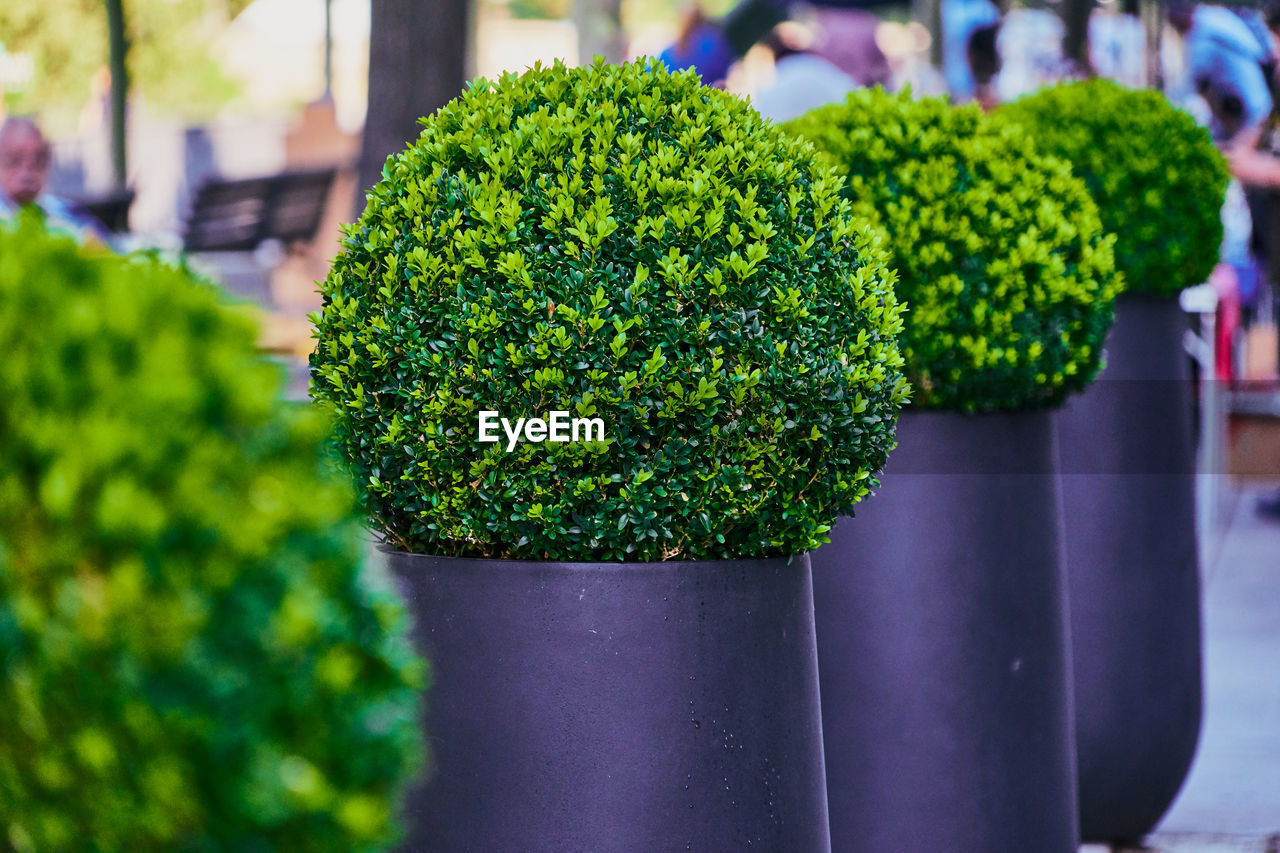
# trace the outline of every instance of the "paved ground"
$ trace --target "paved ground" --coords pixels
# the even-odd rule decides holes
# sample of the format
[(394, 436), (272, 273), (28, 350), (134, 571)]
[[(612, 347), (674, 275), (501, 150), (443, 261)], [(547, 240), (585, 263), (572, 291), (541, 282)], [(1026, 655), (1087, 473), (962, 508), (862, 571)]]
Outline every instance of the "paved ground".
[[(1186, 785), (1156, 833), (1149, 838), (1145, 850), (1161, 853), (1280, 853), (1280, 522), (1261, 519), (1253, 510), (1259, 489), (1246, 489), (1227, 499), (1222, 527), (1205, 544), (1205, 717), (1198, 754)], [(1104, 853), (1108, 848), (1091, 844), (1082, 849), (1088, 853)]]
[[(1230, 835), (1206, 833), (1163, 833), (1158, 837), (1150, 840), (1149, 846), (1143, 848), (1125, 849), (1122, 853), (1215, 853), (1280, 853), (1280, 835), (1263, 836), (1251, 835)], [(1080, 853), (1111, 853), (1111, 849), (1100, 845), (1085, 845)]]

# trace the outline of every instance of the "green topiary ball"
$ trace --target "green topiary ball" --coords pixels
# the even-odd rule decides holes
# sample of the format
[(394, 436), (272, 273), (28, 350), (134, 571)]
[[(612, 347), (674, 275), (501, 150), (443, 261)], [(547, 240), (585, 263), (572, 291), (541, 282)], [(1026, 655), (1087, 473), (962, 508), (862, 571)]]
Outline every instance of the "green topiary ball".
[(917, 405), (972, 411), (1025, 409), (1054, 405), (1095, 376), (1119, 281), (1113, 272), (1112, 238), (1103, 236), (1095, 206), (1066, 163), (1037, 153), (1028, 136), (1015, 128), (998, 128), (987, 121), (977, 106), (953, 107), (943, 98), (914, 99), (876, 89), (853, 92), (844, 103), (824, 106), (790, 123), (787, 128), (811, 140), (847, 173), (849, 194), (863, 217), (878, 217), (899, 274), (898, 297), (909, 306), (902, 346)]
[(1097, 204), (1104, 229), (1116, 235), (1115, 260), (1128, 292), (1169, 295), (1206, 280), (1218, 261), (1223, 232), (1220, 213), (1229, 179), (1228, 169), (1206, 129), (1198, 126), (1190, 114), (1172, 105), (1160, 91), (1127, 89), (1109, 80), (1100, 79), (1049, 87), (1003, 107), (996, 113), (1000, 120), (1022, 124), (1041, 150), (1070, 161), (1077, 175), (1085, 180)]
[(75, 244), (28, 223), (0, 230), (0, 401), (0, 850), (136, 853), (151, 851), (373, 851), (395, 837), (392, 814), (399, 791), (421, 760), (416, 717), (423, 670), (400, 629), (402, 610), (358, 571), (362, 547), (349, 486), (329, 472), (323, 449), (328, 423), (312, 408), (279, 404), (280, 372), (255, 354), (253, 323), (219, 306), (214, 290), (155, 260), (85, 255)]
[[(839, 179), (801, 142), (787, 138), (738, 98), (701, 85), (697, 77), (639, 63), (618, 67), (599, 63), (589, 68), (541, 67), (491, 83), (482, 80), (427, 120), (419, 140), (390, 161), (324, 283), (312, 393), (337, 411), (337, 438), (367, 490), (369, 509), (389, 539), (405, 550), (439, 554), (578, 561), (744, 558), (803, 552), (823, 542), (833, 520), (865, 496), (891, 447), (895, 416), (907, 393), (894, 338), (901, 325), (884, 256), (839, 196)], [(519, 441), (480, 442), (480, 416), (553, 419), (556, 410), (587, 421), (575, 441), (540, 441), (526, 430)]]

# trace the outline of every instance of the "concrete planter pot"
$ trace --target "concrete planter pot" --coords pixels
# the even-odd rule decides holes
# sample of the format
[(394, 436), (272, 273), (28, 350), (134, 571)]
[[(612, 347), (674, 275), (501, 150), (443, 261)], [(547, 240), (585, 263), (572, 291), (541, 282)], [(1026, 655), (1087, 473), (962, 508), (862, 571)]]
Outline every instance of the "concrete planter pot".
[(551, 563), (442, 558), (391, 552), (388, 559), (413, 616), (415, 642), (434, 668), (426, 724), (433, 756), (433, 774), (409, 797), (406, 820), (410, 832), (405, 851), (528, 853), (764, 850), (780, 853), (821, 853), (829, 849), (810, 573), (808, 558), (632, 564)]
[(1067, 573), (1072, 624), (1082, 836), (1088, 841), (1135, 841), (1152, 830), (1173, 801), (1191, 767), (1200, 728), (1202, 699), (1200, 587), (1195, 529), (1194, 470), (1189, 369), (1181, 343), (1187, 324), (1176, 300), (1133, 295), (1117, 300), (1115, 324), (1108, 339), (1106, 370), (1085, 393), (1069, 401), (1059, 415)]
[(908, 410), (898, 422), (899, 447), (890, 458), (880, 492), (834, 530), (831, 543), (812, 554), (833, 850), (839, 853), (936, 853), (940, 851), (1076, 853), (1077, 837), (1066, 614), (1058, 537), (1059, 501), (1049, 412), (969, 415)]

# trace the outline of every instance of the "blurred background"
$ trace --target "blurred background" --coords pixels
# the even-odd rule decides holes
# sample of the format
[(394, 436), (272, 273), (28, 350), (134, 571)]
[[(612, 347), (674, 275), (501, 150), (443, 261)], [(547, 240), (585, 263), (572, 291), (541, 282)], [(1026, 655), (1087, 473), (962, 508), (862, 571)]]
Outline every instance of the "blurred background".
[[(1245, 124), (1257, 126), (1270, 112), (1269, 74), (1277, 52), (1263, 9), (1132, 0), (915, 0), (909, 3), (870, 0), (230, 0), (45, 0), (0, 4), (0, 115), (29, 117), (50, 142), (51, 158), (43, 190), (78, 209), (122, 249), (150, 246), (187, 253), (197, 267), (267, 310), (266, 347), (294, 360), (296, 391), (306, 384), (301, 358), (311, 346), (305, 314), (319, 306), (314, 285), (337, 248), (338, 223), (354, 218), (387, 157), (416, 135), (416, 119), (437, 109), (475, 76), (491, 77), (539, 62), (660, 56), (671, 67), (696, 66), (705, 80), (751, 99), (767, 117), (783, 121), (859, 86), (877, 85), (993, 106), (1057, 80), (1102, 75), (1135, 87), (1158, 87), (1212, 128), (1225, 145)], [(1246, 247), (1253, 229), (1243, 193), (1235, 190), (1227, 210), (1245, 307), (1244, 319), (1272, 315)], [(1274, 324), (1248, 338), (1239, 322), (1224, 353), (1227, 375), (1273, 380), (1276, 370)]]
[[(1222, 210), (1226, 236), (1213, 280), (1187, 300), (1189, 347), (1208, 383), (1201, 383), (1201, 546), (1209, 579), (1220, 567), (1245, 566), (1240, 585), (1211, 587), (1208, 612), (1209, 726), (1197, 773), (1156, 841), (1159, 850), (1280, 850), (1280, 736), (1280, 620), (1272, 607), (1280, 550), (1280, 413), (1274, 272), (1267, 267), (1274, 200), (1280, 189), (1280, 147), (1273, 126), (1280, 12), (1260, 4), (1232, 6), (1146, 0), (920, 0), (882, 3), (869, 0), (422, 0), (6, 0), (0, 4), (0, 119), (22, 118), (0, 141), (0, 168), (32, 166), (42, 194), (94, 238), (120, 250), (149, 247), (180, 255), (234, 295), (256, 303), (266, 321), (260, 346), (291, 369), (291, 397), (305, 399), (316, 285), (338, 248), (339, 224), (355, 219), (386, 158), (415, 135), (416, 121), (454, 97), (469, 79), (520, 71), (537, 62), (659, 57), (671, 67), (696, 67), (706, 81), (748, 98), (767, 116), (781, 122), (861, 86), (881, 85), (991, 107), (1060, 80), (1104, 75), (1132, 87), (1158, 88), (1209, 128), (1237, 174)], [(1246, 609), (1261, 627), (1243, 639), (1232, 631)], [(0, 219), (10, 209), (0, 186)]]
[[(911, 4), (860, 0), (819, 0), (811, 5), (767, 0), (429, 0), (317, 0), (47, 0), (0, 5), (0, 114), (32, 116), (53, 145), (46, 191), (82, 204), (113, 232), (131, 235), (123, 244), (163, 246), (217, 256), (207, 260), (231, 286), (292, 316), (313, 306), (312, 286), (336, 247), (336, 224), (357, 211), (357, 188), (376, 181), (383, 159), (413, 134), (413, 118), (433, 111), (473, 76), (489, 77), (559, 58), (572, 65), (599, 53), (613, 61), (668, 51), (669, 65), (699, 65), (704, 78), (753, 99), (766, 115), (786, 119), (858, 85), (910, 86), (919, 94), (951, 93), (956, 100), (1003, 101), (1063, 77), (1103, 74), (1135, 86), (1160, 85), (1181, 99), (1192, 92), (1181, 44), (1166, 7), (1132, 0), (993, 3), (989, 0), (919, 0)], [(255, 194), (283, 195), (289, 228), (230, 229), (225, 207), (239, 202), (242, 214)], [(198, 198), (206, 184), (307, 172), (311, 178), (236, 188)], [(329, 201), (316, 223), (296, 214), (318, 193)], [(366, 125), (372, 91), (377, 121)]]
[[(271, 246), (256, 257), (215, 259), (236, 284), (253, 290), (253, 267), (271, 267), (267, 290), (286, 307), (305, 300), (334, 248), (335, 224), (356, 210), (356, 186), (373, 182), (390, 147), (365, 122), (372, 83), (375, 100), (403, 103), (417, 116), (431, 111), (474, 75), (489, 77), (558, 58), (572, 65), (599, 53), (612, 61), (659, 53), (698, 33), (701, 21), (727, 25), (731, 56), (703, 72), (732, 91), (754, 98), (780, 117), (853, 85), (912, 86), (920, 95), (949, 91), (960, 101), (978, 95), (967, 50), (974, 31), (1000, 22), (992, 36), (1002, 64), (990, 87), (994, 97), (1011, 98), (1050, 80), (1096, 72), (1136, 85), (1186, 86), (1178, 38), (1155, 3), (1008, 3), (1002, 8), (986, 0), (925, 0), (911, 4), (828, 0), (824, 5), (706, 0), (698, 6), (679, 0), (432, 0), (420, 3), (343, 0), (49, 0), (0, 5), (0, 113), (32, 116), (52, 143), (53, 159), (46, 190), (86, 204), (111, 230), (131, 233), (135, 244), (183, 246), (200, 187), (210, 181), (271, 176), (292, 171), (334, 169), (330, 207), (311, 235), (286, 235), (309, 246)], [(371, 81), (369, 52), (393, 61), (398, 38), (421, 45), (412, 74), (375, 66)], [(791, 52), (817, 57), (826, 64), (780, 74)], [(254, 249), (203, 239), (188, 245), (206, 251)], [(366, 137), (365, 180), (358, 181), (362, 133)]]

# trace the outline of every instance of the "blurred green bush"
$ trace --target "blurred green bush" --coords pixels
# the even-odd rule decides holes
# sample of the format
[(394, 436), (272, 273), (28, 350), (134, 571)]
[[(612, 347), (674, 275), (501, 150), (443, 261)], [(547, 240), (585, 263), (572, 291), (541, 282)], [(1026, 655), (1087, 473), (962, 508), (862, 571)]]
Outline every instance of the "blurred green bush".
[(1220, 214), (1229, 178), (1228, 168), (1206, 129), (1197, 125), (1189, 113), (1172, 105), (1162, 93), (1150, 90), (1131, 90), (1105, 79), (1052, 86), (999, 108), (996, 119), (1022, 125), (1042, 151), (1070, 161), (1076, 174), (1084, 179), (1097, 204), (1104, 229), (1116, 235), (1115, 264), (1124, 275), (1125, 291), (1169, 296), (1206, 280), (1218, 261), (1223, 232)]
[(26, 853), (57, 851), (373, 851), (393, 837), (397, 793), (421, 762), (416, 711), (426, 672), (402, 635), (400, 606), (362, 574), (360, 534), (347, 484), (333, 480), (322, 450), (327, 424), (315, 409), (277, 403), (281, 376), (254, 353), (254, 324), (220, 305), (213, 289), (155, 260), (90, 254), (30, 221), (0, 230), (0, 633), (0, 848)]
[[(907, 393), (895, 336), (902, 326), (884, 254), (839, 195), (839, 179), (805, 144), (784, 135), (738, 98), (643, 61), (622, 66), (538, 68), (491, 83), (482, 80), (425, 121), (421, 138), (388, 162), (324, 283), (312, 393), (334, 409), (338, 440), (368, 494), (368, 508), (389, 539), (406, 550), (447, 555), (591, 561), (742, 558), (798, 553), (821, 545), (832, 522), (867, 494), (893, 443), (893, 422)], [(478, 414), (486, 409), (513, 420), (559, 410), (604, 421), (605, 441), (497, 444), (478, 442)]]
[(974, 411), (1023, 409), (1054, 405), (1096, 376), (1119, 282), (1113, 266), (1112, 237), (1103, 235), (1096, 205), (1066, 162), (1038, 153), (1029, 135), (1017, 127), (1000, 127), (988, 121), (977, 106), (952, 107), (945, 98), (912, 99), (909, 92), (895, 95), (878, 89), (854, 91), (844, 103), (821, 107), (787, 124), (788, 129), (814, 142), (848, 177), (847, 192), (859, 214), (883, 228), (898, 275), (897, 294), (908, 305), (902, 347), (917, 406)]

